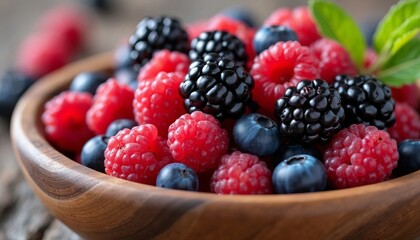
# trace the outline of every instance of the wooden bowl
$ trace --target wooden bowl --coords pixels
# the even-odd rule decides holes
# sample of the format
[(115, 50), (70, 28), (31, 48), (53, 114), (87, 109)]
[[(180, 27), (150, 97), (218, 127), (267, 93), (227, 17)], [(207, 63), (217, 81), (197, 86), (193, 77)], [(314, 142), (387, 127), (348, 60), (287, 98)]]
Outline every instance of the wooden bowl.
[(180, 191), (163, 189), (127, 181), (106, 175), (87, 168), (71, 160), (53, 148), (43, 137), (40, 117), (44, 103), (53, 96), (67, 87), (74, 76), (83, 71), (112, 70), (112, 54), (105, 54), (75, 63), (47, 77), (33, 86), (21, 99), (13, 115), (11, 133), (14, 150), (23, 173), (36, 194), (53, 214), (69, 227), (86, 239), (329, 239), (413, 239), (420, 236), (420, 171), (381, 183), (344, 190), (337, 190), (315, 193), (257, 196), (222, 196), (214, 194)]

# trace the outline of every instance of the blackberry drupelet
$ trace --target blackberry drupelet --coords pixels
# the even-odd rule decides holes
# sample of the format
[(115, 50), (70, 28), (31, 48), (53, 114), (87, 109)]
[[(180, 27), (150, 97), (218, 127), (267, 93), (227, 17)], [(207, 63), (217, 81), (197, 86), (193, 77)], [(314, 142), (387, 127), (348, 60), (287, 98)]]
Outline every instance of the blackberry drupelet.
[(191, 45), (191, 49), (189, 53), (189, 56), (192, 61), (199, 59), (204, 59), (205, 55), (209, 53), (216, 53), (220, 56), (226, 57), (230, 59), (235, 61), (236, 64), (240, 66), (244, 66), (248, 60), (248, 56), (244, 44), (240, 39), (233, 35), (227, 32), (223, 31), (209, 31), (201, 33), (197, 38), (192, 40)]
[(392, 97), (391, 90), (390, 88), (371, 76), (365, 76), (361, 75), (353, 78), (346, 75), (337, 75), (332, 85), (333, 88), (337, 89), (341, 97), (342, 104), (348, 117), (346, 118), (345, 125), (348, 126), (354, 123), (362, 123), (366, 125), (371, 125), (375, 126), (379, 129), (385, 129), (391, 127), (395, 122), (395, 116), (394, 112), (395, 102)]
[(212, 115), (220, 120), (227, 118), (238, 118), (242, 116), (246, 107), (251, 101), (251, 90), (254, 83), (250, 74), (241, 66), (235, 65), (233, 61), (225, 57), (219, 57), (215, 54), (209, 54), (203, 59), (197, 60), (191, 63), (189, 70), (184, 80), (181, 84), (179, 90), (181, 95), (184, 99), (184, 106), (187, 111), (191, 113), (197, 111), (201, 111)]
[(330, 88), (327, 82), (321, 79), (317, 79), (312, 81), (308, 80), (302, 80), (294, 87), (289, 87), (286, 91), (284, 96), (277, 100), (275, 107), (275, 116), (280, 120), (279, 129), (280, 134), (287, 142), (292, 143), (311, 144), (318, 143), (322, 144), (328, 142), (334, 134), (340, 130), (345, 117), (345, 111), (341, 105), (339, 93), (334, 89)]
[(147, 17), (142, 19), (137, 26), (135, 33), (129, 38), (130, 56), (133, 66), (137, 70), (147, 63), (152, 57), (154, 52), (158, 50), (165, 49), (186, 53), (188, 52), (189, 48), (188, 34), (187, 33), (181, 24), (177, 19), (163, 16), (157, 17)]

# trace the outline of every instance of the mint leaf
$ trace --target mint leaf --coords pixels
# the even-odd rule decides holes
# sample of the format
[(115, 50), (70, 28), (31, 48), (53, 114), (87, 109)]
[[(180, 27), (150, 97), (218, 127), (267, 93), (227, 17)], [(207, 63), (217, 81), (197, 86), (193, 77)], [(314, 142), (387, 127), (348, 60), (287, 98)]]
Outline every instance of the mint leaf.
[(373, 38), (374, 47), (377, 53), (382, 53), (384, 50), (385, 45), (386, 47), (387, 42), (392, 35), (395, 29), (397, 29), (409, 18), (420, 14), (420, 0), (405, 0), (407, 1), (402, 1), (393, 6), (384, 17), (381, 22), (380, 22), (376, 31)]
[(309, 2), (310, 10), (319, 30), (323, 36), (330, 38), (340, 43), (348, 52), (354, 63), (361, 69), (364, 57), (366, 46), (363, 35), (357, 24), (342, 8), (335, 4), (335, 3), (323, 0), (313, 0)]
[(389, 42), (391, 55), (397, 52), (401, 47), (412, 39), (420, 32), (420, 13), (419, 15), (411, 17), (408, 19), (397, 29), (394, 32), (391, 36)]
[(418, 79), (420, 79), (420, 39), (413, 39), (399, 49), (383, 66), (381, 71), (378, 76), (383, 82), (391, 86), (399, 86), (415, 82)]

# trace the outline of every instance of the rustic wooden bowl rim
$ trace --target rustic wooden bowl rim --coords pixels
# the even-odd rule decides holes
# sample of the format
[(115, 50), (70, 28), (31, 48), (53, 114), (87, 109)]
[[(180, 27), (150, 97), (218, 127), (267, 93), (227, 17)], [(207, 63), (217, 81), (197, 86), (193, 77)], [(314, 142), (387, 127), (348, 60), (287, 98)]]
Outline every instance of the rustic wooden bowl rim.
[[(188, 199), (203, 199), (215, 201), (228, 202), (261, 204), (274, 203), (278, 204), (285, 203), (307, 203), (315, 201), (321, 201), (338, 200), (348, 198), (356, 198), (361, 195), (374, 195), (385, 192), (391, 189), (398, 188), (408, 183), (413, 184), (420, 181), (420, 171), (416, 172), (380, 183), (347, 189), (339, 190), (333, 190), (320, 192), (277, 195), (219, 195), (211, 193), (199, 192), (193, 192), (165, 189), (138, 183), (128, 181), (107, 175), (90, 169), (75, 162), (56, 150), (45, 140), (39, 127), (40, 123), (39, 116), (44, 102), (48, 99), (46, 96), (52, 96), (57, 93), (57, 89), (68, 84), (70, 79), (78, 73), (82, 69), (84, 71), (92, 71), (112, 69), (113, 57), (112, 53), (105, 53), (75, 62), (60, 70), (40, 80), (26, 92), (19, 102), (13, 115), (11, 128), (12, 134), (12, 141), (15, 152), (17, 151), (16, 142), (24, 142), (28, 148), (27, 151), (31, 151), (36, 158), (37, 163), (40, 169), (46, 169), (48, 172), (55, 168), (67, 168), (69, 172), (76, 178), (87, 178), (91, 181), (103, 184), (107, 184), (117, 191), (129, 191), (146, 190), (162, 197), (172, 197)], [(22, 162), (18, 156), (17, 160), (25, 175), (28, 175)], [(38, 112), (31, 111), (30, 108), (35, 106)], [(16, 139), (15, 136), (22, 136), (23, 138)], [(38, 118), (33, 118), (34, 114)], [(50, 156), (54, 154), (54, 159)]]

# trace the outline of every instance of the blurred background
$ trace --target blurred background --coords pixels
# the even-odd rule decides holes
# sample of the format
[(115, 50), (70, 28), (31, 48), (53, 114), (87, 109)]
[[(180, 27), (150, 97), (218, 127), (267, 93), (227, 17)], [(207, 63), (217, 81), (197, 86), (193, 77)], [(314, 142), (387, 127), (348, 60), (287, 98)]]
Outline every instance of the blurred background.
[[(112, 51), (129, 37), (134, 30), (137, 23), (145, 16), (163, 15), (176, 16), (186, 24), (209, 18), (226, 9), (239, 6), (249, 10), (258, 25), (276, 9), (282, 7), (294, 7), (307, 4), (307, 0), (266, 0), (262, 1), (250, 0), (193, 0), (153, 0), (148, 1), (128, 0), (38, 0), (34, 1), (22, 0), (0, 0), (0, 73), (15, 66), (17, 59), (17, 53), (23, 42), (37, 31), (40, 19), (49, 11), (57, 7), (69, 4), (78, 6), (87, 19), (87, 37), (84, 49), (70, 60), (72, 61), (101, 52)], [(74, 233), (52, 217), (34, 195), (23, 179), (15, 162), (9, 138), (9, 124), (7, 120), (0, 118), (0, 236), (0, 240), (13, 239), (80, 239)], [(395, 4), (397, 0), (337, 0), (336, 2), (349, 12), (357, 21), (367, 36), (372, 33), (377, 21), (387, 12), (391, 5)], [(32, 45), (28, 51), (33, 50), (37, 46)], [(0, 91), (0, 101), (2, 96), (4, 92)]]

